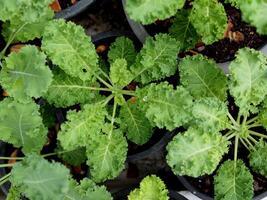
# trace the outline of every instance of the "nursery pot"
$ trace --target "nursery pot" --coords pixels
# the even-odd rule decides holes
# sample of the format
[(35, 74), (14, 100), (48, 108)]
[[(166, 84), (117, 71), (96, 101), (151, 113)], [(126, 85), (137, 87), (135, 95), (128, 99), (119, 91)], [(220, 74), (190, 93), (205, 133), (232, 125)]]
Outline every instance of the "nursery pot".
[[(127, 188), (129, 189), (125, 189), (113, 194), (114, 200), (127, 200), (127, 197), (132, 190), (134, 190), (134, 188)], [(170, 200), (189, 200), (177, 192), (173, 190), (169, 190), (169, 194)]]
[(79, 0), (81, 1), (77, 1), (76, 3), (69, 7), (55, 14), (55, 18), (59, 19), (57, 18), (69, 19), (81, 13), (93, 5), (96, 1), (97, 0)]

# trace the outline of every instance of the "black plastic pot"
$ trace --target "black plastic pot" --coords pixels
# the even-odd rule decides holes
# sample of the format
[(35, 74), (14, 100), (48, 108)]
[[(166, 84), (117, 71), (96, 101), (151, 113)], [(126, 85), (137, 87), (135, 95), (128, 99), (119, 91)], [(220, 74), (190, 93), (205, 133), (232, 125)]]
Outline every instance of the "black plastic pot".
[(81, 13), (87, 9), (94, 4), (97, 0), (81, 0), (79, 1), (73, 5), (55, 14), (55, 18), (58, 19), (58, 18), (69, 19)]
[[(129, 189), (125, 189), (113, 194), (113, 196), (114, 200), (127, 200), (127, 197), (129, 194), (134, 188), (127, 188)], [(170, 200), (189, 200), (177, 192), (172, 190), (169, 190), (169, 194)]]

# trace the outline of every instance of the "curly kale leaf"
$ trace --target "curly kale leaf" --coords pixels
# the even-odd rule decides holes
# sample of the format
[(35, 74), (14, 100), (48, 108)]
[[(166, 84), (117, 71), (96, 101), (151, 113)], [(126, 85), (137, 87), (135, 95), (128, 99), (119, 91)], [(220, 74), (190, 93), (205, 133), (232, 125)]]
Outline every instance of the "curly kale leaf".
[(117, 59), (111, 64), (110, 71), (110, 77), (113, 83), (114, 84), (121, 88), (122, 88), (128, 85), (131, 81), (133, 77), (132, 73), (127, 68), (127, 61), (124, 59)]
[(90, 172), (92, 179), (96, 182), (102, 182), (108, 179), (112, 179), (118, 176), (123, 169), (127, 154), (127, 142), (121, 131), (118, 129), (113, 130), (113, 127), (108, 126), (108, 130), (103, 130), (105, 134), (100, 134), (96, 136), (90, 141), (88, 141), (87, 152), (88, 161), (87, 162), (90, 168)]
[(67, 114), (67, 122), (61, 125), (61, 130), (58, 134), (58, 140), (60, 141), (60, 145), (66, 150), (74, 150), (79, 147), (86, 147), (89, 141), (97, 135), (101, 133), (101, 128), (103, 127), (107, 113), (106, 109), (100, 105), (96, 104), (89, 104), (84, 106), (82, 110), (78, 112), (74, 111), (69, 111)]
[(55, 152), (58, 152), (57, 156), (63, 160), (65, 162), (73, 166), (78, 166), (85, 162), (87, 158), (86, 155), (86, 149), (84, 147), (78, 148), (72, 151), (61, 153), (64, 149), (59, 145), (58, 146)]
[(161, 128), (167, 128), (168, 130), (172, 130), (177, 127), (179, 127), (183, 125), (191, 120), (191, 108), (193, 104), (193, 99), (191, 95), (183, 87), (179, 87), (175, 90), (172, 86), (165, 82), (164, 82), (157, 85), (153, 83), (142, 89), (137, 89), (137, 95), (140, 103), (140, 108), (146, 113), (146, 117), (148, 118), (152, 125)]
[(177, 70), (177, 54), (180, 48), (180, 44), (173, 38), (166, 34), (159, 34), (155, 36), (155, 41), (152, 37), (148, 37), (142, 49), (137, 57), (136, 61), (137, 63), (131, 67), (131, 69), (137, 80), (144, 84), (148, 83), (152, 81), (159, 80), (169, 76), (174, 75)]
[(223, 5), (216, 0), (196, 0), (198, 1), (194, 1), (191, 15), (190, 16), (190, 20), (192, 24), (197, 32), (202, 38), (203, 42), (207, 44), (210, 44), (224, 37), (224, 32), (226, 31), (227, 25), (227, 16), (225, 11)]
[(51, 199), (58, 200), (62, 200), (64, 196), (64, 193), (68, 192), (69, 186), (69, 177), (70, 179), (69, 171), (64, 165), (57, 163), (53, 162), (51, 163), (41, 157), (37, 155), (31, 154), (23, 159), (23, 161), (16, 163), (13, 167), (11, 172), (11, 176), (10, 180), (13, 186), (18, 187), (23, 195), (30, 199), (34, 199), (51, 200)]
[(125, 59), (129, 65), (130, 65), (134, 64), (137, 53), (135, 49), (135, 47), (133, 41), (128, 38), (124, 37), (120, 37), (116, 39), (114, 43), (111, 44), (108, 54), (109, 63), (113, 63), (116, 59)]
[(157, 20), (163, 20), (172, 16), (175, 15), (176, 11), (184, 6), (185, 0), (170, 0), (166, 1), (156, 0), (127, 0), (126, 3), (126, 10), (131, 19), (146, 25), (154, 22)]
[(45, 30), (43, 37), (42, 44), (42, 48), (55, 65), (57, 65), (68, 74), (74, 77), (78, 77), (82, 80), (91, 80), (94, 75), (98, 69), (98, 58), (95, 49), (94, 45), (91, 43), (91, 39), (85, 33), (83, 28), (71, 22), (66, 22), (63, 20), (54, 20), (48, 24)]
[(11, 187), (8, 192), (6, 199), (7, 200), (21, 200), (21, 190), (17, 187), (11, 186)]
[(228, 152), (228, 148), (229, 142), (218, 132), (204, 132), (199, 129), (191, 128), (183, 134), (179, 134), (174, 137), (172, 141), (168, 144), (167, 148), (168, 152), (167, 157), (167, 162), (168, 164), (176, 175), (186, 175), (196, 177), (207, 174), (211, 174), (216, 168), (221, 160), (223, 155)]
[(218, 200), (235, 200), (239, 199), (246, 200), (251, 200), (253, 197), (253, 177), (249, 171), (249, 170), (241, 160), (234, 161), (228, 160), (229, 161), (225, 161), (219, 169), (216, 176), (215, 177), (215, 199)]
[(53, 1), (51, 0), (45, 0), (41, 1), (37, 0), (31, 0), (27, 1), (23, 0), (20, 1), (16, 0), (9, 1), (0, 1), (0, 19), (6, 22), (3, 27), (3, 34), (6, 39), (6, 41), (16, 32), (14, 39), (14, 41), (18, 41), (25, 42), (33, 39), (37, 37), (40, 38), (44, 31), (46, 24), (53, 18), (54, 14), (48, 5)]
[(164, 183), (161, 179), (154, 175), (150, 175), (152, 176), (148, 176), (143, 179), (140, 184), (140, 188), (136, 189), (129, 194), (128, 199), (129, 200), (143, 200), (147, 199), (160, 200), (167, 200), (169, 199), (168, 194), (168, 189), (167, 191), (166, 186)]
[(195, 45), (201, 38), (197, 33), (190, 20), (191, 10), (183, 9), (181, 10), (179, 10), (176, 15), (172, 25), (169, 29), (169, 32), (173, 38), (175, 38), (181, 45), (181, 50), (183, 50), (183, 51), (194, 47)]
[(52, 83), (49, 87), (47, 92), (44, 96), (49, 103), (54, 105), (57, 107), (68, 107), (77, 104), (93, 103), (100, 99), (101, 97), (98, 91), (93, 91), (90, 87), (94, 87), (99, 85), (97, 83), (93, 83), (86, 81), (82, 81), (81, 79), (72, 77), (68, 75), (61, 70), (54, 70), (53, 73), (54, 74)]
[(149, 121), (145, 116), (145, 113), (140, 109), (138, 107), (137, 103), (132, 103), (132, 101), (130, 100), (126, 102), (128, 103), (124, 103), (120, 111), (119, 117), (121, 121), (120, 128), (121, 126), (122, 131), (126, 133), (127, 138), (131, 141), (137, 144), (142, 145), (149, 141), (153, 133), (152, 127)]
[[(267, 4), (266, 0), (252, 0), (254, 1), (248, 0), (244, 0), (242, 1), (238, 0), (238, 5), (242, 13), (242, 16), (245, 21), (250, 23), (251, 24), (256, 27), (258, 33), (263, 34), (267, 34), (267, 21), (266, 16)], [(252, 12), (253, 14), (253, 15), (251, 14)]]
[(199, 99), (205, 97), (215, 97), (221, 100), (221, 101), (225, 101), (227, 96), (227, 78), (221, 69), (217, 67), (215, 62), (206, 58), (201, 55), (196, 55), (198, 56), (187, 57), (182, 60), (179, 66), (180, 76), (180, 80), (182, 84), (191, 94), (194, 98)]
[(42, 118), (40, 117), (39, 108), (34, 102), (28, 102), (27, 104), (19, 103), (15, 101), (10, 98), (7, 98), (0, 102), (0, 126), (1, 134), (0, 139), (6, 142), (13, 144), (16, 148), (22, 147), (22, 151), (26, 154), (32, 152), (39, 152), (42, 148), (46, 141), (46, 135), (48, 131), (44, 126), (42, 122)]
[(250, 165), (254, 171), (266, 177), (267, 177), (267, 168), (266, 164), (267, 160), (267, 143), (261, 140), (261, 141), (254, 146), (255, 148), (253, 151), (252, 149), (249, 155), (249, 161)]
[(199, 128), (203, 129), (204, 132), (217, 132), (226, 129), (230, 127), (230, 123), (228, 117), (227, 118), (228, 109), (226, 104), (216, 98), (203, 98), (201, 99), (196, 101), (193, 106), (193, 112), (192, 110), (193, 119), (193, 123)]
[(34, 46), (25, 46), (17, 53), (12, 53), (5, 59), (5, 63), (0, 73), (0, 82), (2, 86), (9, 94), (12, 97), (19, 101), (26, 101), (33, 97), (37, 98), (43, 95), (47, 90), (52, 81), (52, 72), (46, 64), (46, 56), (41, 52)]
[(247, 48), (239, 50), (237, 54), (236, 58), (230, 65), (230, 82), (229, 86), (231, 95), (234, 97), (236, 103), (239, 107), (241, 113), (245, 114), (256, 109), (254, 108), (263, 101), (267, 93), (267, 61), (265, 56), (261, 53), (255, 50)]

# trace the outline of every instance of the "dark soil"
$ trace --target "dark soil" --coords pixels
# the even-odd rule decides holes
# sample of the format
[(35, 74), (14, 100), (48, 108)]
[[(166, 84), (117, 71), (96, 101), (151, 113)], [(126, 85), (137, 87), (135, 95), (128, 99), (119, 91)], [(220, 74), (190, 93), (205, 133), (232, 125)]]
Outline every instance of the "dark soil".
[[(58, 0), (60, 5), (62, 9), (65, 9), (73, 5), (74, 4), (70, 1), (72, 0)], [(77, 0), (75, 1), (79, 1), (81, 0)]]

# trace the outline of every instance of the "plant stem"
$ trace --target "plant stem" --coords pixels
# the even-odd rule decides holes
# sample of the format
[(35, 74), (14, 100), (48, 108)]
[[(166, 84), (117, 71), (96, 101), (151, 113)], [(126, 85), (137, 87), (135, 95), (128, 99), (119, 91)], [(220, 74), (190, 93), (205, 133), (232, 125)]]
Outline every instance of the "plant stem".
[(56, 152), (45, 154), (42, 155), (43, 158), (52, 156), (57, 155), (58, 155), (70, 152), (75, 151), (73, 150), (68, 150), (64, 151)]
[(228, 111), (227, 114), (231, 121), (234, 127), (239, 127), (239, 125)]
[(23, 157), (0, 157), (0, 160), (22, 160), (25, 158)]
[(136, 96), (135, 92), (133, 91), (123, 90), (118, 91), (122, 93), (122, 94), (132, 96)]
[(13, 164), (0, 164), (0, 168), (11, 167), (16, 163), (11, 163)]
[(238, 124), (240, 124), (241, 115), (240, 112), (238, 112), (237, 121)]
[(260, 133), (254, 132), (256, 131), (249, 130), (250, 134), (263, 138), (266, 138), (267, 140), (267, 135), (265, 135)]
[(249, 145), (251, 149), (255, 150), (255, 149), (251, 142), (246, 138), (243, 139), (249, 144)]
[(250, 135), (249, 134), (248, 139), (249, 139), (253, 142), (255, 143), (253, 144), (257, 144), (259, 142), (255, 139)]
[(263, 125), (259, 124), (258, 124), (254, 123), (256, 124), (247, 125), (248, 129), (256, 127), (261, 127)]
[(113, 86), (108, 83), (99, 76), (97, 74), (95, 75), (97, 79), (107, 87), (112, 91), (113, 91), (112, 88), (113, 90)]
[(258, 118), (258, 116), (256, 116), (246, 122), (247, 126), (248, 125), (253, 122), (255, 122)]
[(112, 83), (111, 79), (109, 77), (100, 67), (99, 69), (100, 71), (103, 75), (104, 76), (108, 79), (110, 83)]
[(227, 137), (227, 140), (229, 140), (237, 135), (234, 133), (233, 133)]
[(234, 131), (230, 130), (223, 136), (227, 137), (231, 135)]
[(103, 101), (102, 106), (106, 106), (113, 97), (114, 99), (114, 95), (109, 95), (111, 96), (108, 96), (104, 102)]
[(3, 50), (2, 50), (0, 54), (0, 58), (5, 55), (6, 51), (15, 38), (15, 37), (17, 34), (18, 33), (24, 28), (24, 26), (28, 24), (29, 23), (25, 23), (21, 25), (17, 30), (13, 32), (9, 38), (7, 43)]
[(4, 181), (4, 180), (9, 178), (11, 174), (12, 173), (9, 173), (4, 176), (0, 178), (0, 182)]
[(242, 124), (243, 125), (245, 125), (247, 120), (247, 114), (246, 114), (243, 119)]
[(8, 178), (4, 179), (4, 180), (0, 182), (0, 186), (7, 182), (8, 180), (9, 182), (9, 178)]
[(251, 150), (250, 149), (242, 138), (240, 138), (241, 143), (245, 146), (247, 150)]
[(234, 150), (234, 154), (235, 168), (236, 166), (237, 156), (238, 152), (238, 148), (239, 136), (237, 136), (239, 135), (235, 136), (235, 143)]

